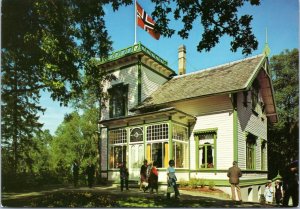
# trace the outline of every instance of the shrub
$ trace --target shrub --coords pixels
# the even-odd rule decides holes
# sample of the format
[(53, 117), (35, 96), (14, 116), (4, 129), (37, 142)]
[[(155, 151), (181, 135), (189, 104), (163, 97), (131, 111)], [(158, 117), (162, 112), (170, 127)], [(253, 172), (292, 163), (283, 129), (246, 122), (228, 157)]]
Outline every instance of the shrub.
[(197, 187), (199, 184), (199, 180), (195, 178), (191, 178), (189, 182), (189, 186), (193, 188), (197, 188)]
[(179, 183), (180, 187), (185, 187), (189, 185), (189, 182), (185, 180), (181, 179), (180, 178)]
[(199, 184), (201, 188), (204, 188), (205, 184), (205, 180), (203, 179), (199, 179)]
[(208, 185), (210, 190), (214, 190), (215, 184), (215, 182), (213, 181), (209, 181)]

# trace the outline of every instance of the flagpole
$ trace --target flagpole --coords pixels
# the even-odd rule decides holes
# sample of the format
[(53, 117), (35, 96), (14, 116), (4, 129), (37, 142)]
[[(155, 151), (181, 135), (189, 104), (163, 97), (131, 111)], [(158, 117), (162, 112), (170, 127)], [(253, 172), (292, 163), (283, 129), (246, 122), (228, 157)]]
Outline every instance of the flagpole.
[(137, 22), (136, 17), (137, 19), (137, 11), (136, 0), (134, 2), (135, 5), (134, 8), (135, 9), (134, 14), (135, 18), (134, 19), (134, 34), (135, 32), (134, 37), (134, 44), (137, 44), (137, 27), (136, 29)]

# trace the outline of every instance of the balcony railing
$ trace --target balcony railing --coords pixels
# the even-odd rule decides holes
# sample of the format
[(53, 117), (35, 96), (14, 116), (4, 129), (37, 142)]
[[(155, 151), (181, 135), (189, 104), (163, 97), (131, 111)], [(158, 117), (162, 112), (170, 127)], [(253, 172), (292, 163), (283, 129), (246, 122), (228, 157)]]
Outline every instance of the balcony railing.
[(144, 52), (159, 62), (167, 66), (168, 64), (168, 62), (160, 57), (152, 51), (143, 45), (139, 42), (139, 43), (121, 50), (116, 51), (109, 55), (107, 56), (109, 57), (100, 59), (100, 64), (111, 61), (116, 60), (124, 56), (131, 54), (140, 52)]

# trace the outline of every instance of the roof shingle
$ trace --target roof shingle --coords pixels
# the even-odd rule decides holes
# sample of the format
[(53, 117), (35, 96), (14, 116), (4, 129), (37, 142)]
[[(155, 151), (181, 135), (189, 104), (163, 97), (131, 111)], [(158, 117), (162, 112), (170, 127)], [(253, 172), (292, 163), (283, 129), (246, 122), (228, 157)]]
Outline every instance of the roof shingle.
[(238, 91), (247, 87), (248, 82), (252, 77), (259, 64), (264, 58), (263, 54), (223, 65), (217, 66), (213, 68), (198, 71), (193, 73), (177, 76), (173, 78), (161, 86), (140, 105), (136, 108), (138, 109), (146, 107), (154, 106), (166, 103), (182, 100), (221, 93)]

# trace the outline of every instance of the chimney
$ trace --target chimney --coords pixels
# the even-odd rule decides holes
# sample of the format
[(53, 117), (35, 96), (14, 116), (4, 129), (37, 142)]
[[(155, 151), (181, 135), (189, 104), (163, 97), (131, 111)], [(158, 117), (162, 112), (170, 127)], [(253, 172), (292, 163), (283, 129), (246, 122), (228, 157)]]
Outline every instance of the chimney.
[(182, 75), (186, 73), (186, 49), (185, 45), (181, 45), (178, 50), (178, 71), (179, 75)]

